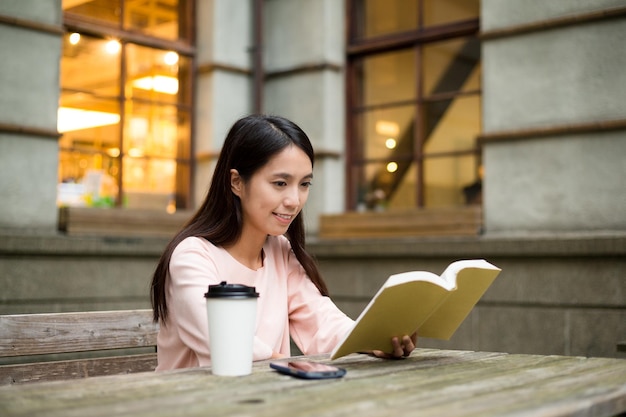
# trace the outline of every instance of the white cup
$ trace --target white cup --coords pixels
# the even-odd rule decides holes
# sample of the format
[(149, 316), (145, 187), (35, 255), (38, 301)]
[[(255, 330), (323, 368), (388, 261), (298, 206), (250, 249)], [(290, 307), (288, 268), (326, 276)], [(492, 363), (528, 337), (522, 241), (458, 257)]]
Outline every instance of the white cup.
[(236, 376), (247, 375), (251, 373), (253, 357), (253, 345), (255, 329), (257, 297), (259, 296), (254, 287), (236, 284), (228, 284), (224, 281), (217, 285), (210, 285), (205, 295), (206, 301), (209, 330), (209, 345), (211, 357), (212, 374), (224, 376)]

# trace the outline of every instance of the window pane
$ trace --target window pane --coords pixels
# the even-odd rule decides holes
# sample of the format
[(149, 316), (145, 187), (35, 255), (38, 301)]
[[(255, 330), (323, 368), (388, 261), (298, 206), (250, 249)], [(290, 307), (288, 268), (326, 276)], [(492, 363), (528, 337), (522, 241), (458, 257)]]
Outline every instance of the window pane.
[(119, 158), (112, 157), (105, 152), (92, 151), (94, 152), (61, 150), (59, 154), (59, 183), (57, 197), (59, 206), (83, 206), (110, 207), (114, 206), (118, 195)]
[(120, 55), (121, 47), (120, 43), (114, 40), (107, 40), (76, 33), (69, 33), (64, 36), (63, 53), (61, 61), (61, 79), (62, 97), (68, 101), (70, 93), (76, 96), (82, 93), (88, 92), (102, 96), (118, 96), (120, 83)]
[(185, 158), (189, 158), (189, 113), (178, 110), (176, 106), (166, 105), (155, 105), (132, 101), (127, 103), (124, 133), (124, 154), (133, 157), (138, 157)]
[(116, 147), (119, 154), (120, 143), (119, 136), (119, 124), (120, 120), (119, 105), (117, 101), (97, 98), (90, 95), (84, 94), (79, 96), (69, 95), (69, 97), (62, 97), (58, 111), (58, 117), (57, 128), (62, 135), (59, 142), (60, 147), (73, 150), (106, 151)]
[(417, 29), (418, 15), (417, 0), (357, 0), (355, 6), (357, 15), (356, 30), (356, 38), (366, 38), (408, 31)]
[(462, 38), (425, 45), (423, 49), (423, 89), (426, 96), (448, 92), (476, 90), (480, 88), (480, 75), (479, 71), (480, 55), (480, 42), (475, 38)]
[(362, 122), (362, 137), (359, 145), (363, 148), (362, 158), (367, 159), (391, 159), (399, 157), (397, 156), (409, 157), (413, 154), (414, 134), (414, 118), (415, 110), (414, 106), (402, 106), (393, 108), (378, 110), (373, 110), (365, 112), (361, 118)]
[(480, 202), (481, 186), (478, 159), (476, 155), (466, 155), (466, 156), (432, 158), (424, 160), (425, 202), (425, 207), (440, 207), (461, 206), (467, 204), (474, 204)]
[(360, 103), (365, 106), (415, 99), (416, 87), (415, 55), (412, 49), (403, 51), (386, 53), (363, 59), (357, 71), (360, 77)]
[(358, 205), (358, 209), (379, 210), (386, 208), (397, 208), (414, 207), (416, 203), (415, 191), (416, 173), (414, 166), (409, 159), (395, 159), (391, 158), (387, 160), (362, 164), (357, 167), (355, 172)]
[(129, 44), (126, 49), (127, 55), (127, 73), (128, 81), (125, 95), (129, 98), (147, 100), (166, 103), (176, 103), (189, 104), (189, 98), (184, 87), (180, 82), (179, 78), (187, 81), (190, 77), (178, 77), (181, 72), (189, 69), (190, 65), (189, 59), (181, 56), (175, 52), (139, 46), (134, 44)]
[(424, 126), (426, 139), (424, 149), (424, 153), (428, 154), (446, 152), (466, 151), (476, 148), (475, 139), (480, 132), (480, 109), (481, 103), (480, 96), (462, 96), (452, 100), (446, 100), (429, 103), (425, 106)]
[(165, 39), (175, 40), (179, 39), (179, 0), (134, 0), (132, 1), (125, 1), (124, 14), (124, 27), (128, 29), (143, 32), (143, 33)]
[(121, 0), (63, 0), (62, 3), (63, 12), (73, 14), (93, 20), (98, 20), (104, 22), (113, 24), (119, 27), (121, 22)]
[(124, 199), (124, 207), (136, 209), (148, 209), (167, 210), (169, 206), (173, 206), (176, 196), (176, 161), (171, 159), (159, 158), (135, 157), (126, 156), (123, 160), (123, 177)]
[(424, 0), (424, 26), (429, 26), (476, 18), (479, 16), (479, 0)]
[(124, 206), (130, 208), (167, 210), (172, 211), (186, 206), (186, 197), (188, 192), (189, 172), (188, 165), (190, 156), (189, 152), (190, 117), (188, 112), (181, 111), (174, 105), (159, 105), (132, 101), (127, 103), (124, 136), (124, 155), (123, 172)]

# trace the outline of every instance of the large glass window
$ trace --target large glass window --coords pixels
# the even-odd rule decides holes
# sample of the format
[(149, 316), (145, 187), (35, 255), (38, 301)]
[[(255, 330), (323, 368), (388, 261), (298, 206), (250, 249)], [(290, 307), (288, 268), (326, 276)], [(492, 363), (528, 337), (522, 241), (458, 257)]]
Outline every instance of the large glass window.
[(349, 89), (348, 94), (349, 126), (348, 151), (349, 205), (351, 209), (371, 209), (455, 206), (480, 203), (481, 173), (480, 151), (476, 142), (480, 129), (480, 45), (477, 39), (479, 0), (352, 0), (348, 52)]
[(189, 207), (191, 163), (191, 72), (193, 56), (189, 42), (188, 1), (182, 0), (91, 0), (62, 0), (66, 28), (61, 65), (61, 92), (57, 127), (61, 134), (59, 160), (59, 204), (97, 207), (112, 206), (173, 211)]

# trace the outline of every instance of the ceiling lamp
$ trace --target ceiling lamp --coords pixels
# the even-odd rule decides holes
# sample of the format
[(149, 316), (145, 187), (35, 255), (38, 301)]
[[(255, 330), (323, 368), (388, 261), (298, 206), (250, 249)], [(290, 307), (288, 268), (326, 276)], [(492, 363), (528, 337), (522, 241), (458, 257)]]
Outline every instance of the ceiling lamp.
[(120, 115), (116, 113), (112, 113), (65, 107), (60, 107), (58, 110), (57, 129), (60, 133), (116, 124), (120, 122)]
[(137, 88), (145, 90), (151, 90), (162, 93), (166, 94), (175, 95), (178, 91), (178, 82), (177, 78), (166, 76), (158, 75), (156, 76), (148, 76), (137, 79), (132, 81), (132, 85)]

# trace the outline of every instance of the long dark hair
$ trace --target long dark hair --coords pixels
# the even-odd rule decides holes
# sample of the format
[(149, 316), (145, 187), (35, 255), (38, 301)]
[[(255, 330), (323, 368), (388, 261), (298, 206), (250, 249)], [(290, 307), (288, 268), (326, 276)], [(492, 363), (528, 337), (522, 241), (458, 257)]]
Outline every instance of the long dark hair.
[[(208, 193), (202, 204), (191, 218), (166, 247), (154, 272), (151, 287), (151, 298), (154, 322), (166, 321), (168, 314), (166, 295), (166, 284), (171, 256), (177, 245), (187, 237), (195, 236), (204, 238), (219, 247), (234, 243), (240, 238), (242, 230), (242, 212), (240, 199), (231, 191), (231, 169), (236, 169), (245, 182), (274, 156), (290, 145), (294, 145), (305, 151), (313, 166), (314, 160), (314, 152), (309, 139), (302, 129), (292, 122), (280, 116), (250, 115), (235, 122), (226, 137), (214, 172)], [(312, 281), (323, 295), (328, 295), (328, 291), (314, 259), (305, 251), (305, 231), (301, 211), (292, 222), (286, 233), (294, 254)]]

